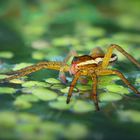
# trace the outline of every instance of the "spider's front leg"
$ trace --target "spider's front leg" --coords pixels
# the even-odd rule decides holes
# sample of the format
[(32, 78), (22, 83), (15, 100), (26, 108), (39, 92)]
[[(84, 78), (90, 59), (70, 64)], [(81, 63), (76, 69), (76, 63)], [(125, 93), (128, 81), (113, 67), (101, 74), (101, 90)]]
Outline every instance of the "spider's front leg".
[(71, 83), (67, 97), (66, 103), (68, 104), (70, 101), (74, 87), (75, 86), (78, 79), (81, 75), (81, 71), (78, 71), (75, 75)]
[(92, 77), (93, 83), (93, 87), (91, 97), (92, 101), (93, 99), (97, 112), (99, 109), (98, 101), (97, 92), (97, 87), (98, 81), (97, 76), (98, 75), (94, 74), (90, 77)]
[(107, 52), (104, 57), (102, 64), (102, 68), (105, 69), (106, 69), (106, 68), (109, 64), (110, 59), (112, 55), (114, 49), (116, 49), (125, 56), (133, 63), (136, 65), (138, 65), (136, 66), (140, 68), (140, 63), (132, 56), (128, 53), (121, 47), (119, 45), (113, 44), (111, 45), (110, 46), (107, 51)]
[[(38, 71), (42, 69), (46, 69), (57, 70), (59, 71), (60, 70), (63, 63), (64, 62), (60, 62), (50, 61), (51, 62), (45, 61), (47, 62), (41, 62), (34, 65), (29, 66), (19, 70), (11, 72), (12, 73), (8, 73), (10, 74), (9, 77), (8, 77), (4, 79), (0, 80), (0, 84), (1, 83), (7, 82), (13, 79), (19, 78), (30, 74), (34, 72)], [(67, 65), (65, 65), (63, 70), (64, 72), (68, 72), (69, 70), (69, 66)]]

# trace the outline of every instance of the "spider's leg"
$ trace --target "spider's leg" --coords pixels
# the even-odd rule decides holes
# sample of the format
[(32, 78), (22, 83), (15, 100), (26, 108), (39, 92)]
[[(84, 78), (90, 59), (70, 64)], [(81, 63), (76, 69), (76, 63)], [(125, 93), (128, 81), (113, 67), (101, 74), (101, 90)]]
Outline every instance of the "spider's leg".
[(63, 61), (62, 65), (59, 72), (59, 77), (62, 82), (62, 83), (66, 83), (67, 82), (66, 77), (64, 71), (65, 66), (66, 64), (72, 56), (78, 56), (77, 52), (73, 50), (71, 50)]
[[(41, 62), (37, 64), (23, 68), (23, 69), (12, 72), (11, 76), (10, 76), (7, 78), (0, 80), (1, 83), (6, 82), (10, 80), (22, 77), (34, 72), (38, 71), (42, 69), (49, 69), (56, 70), (60, 70), (60, 68), (62, 64), (62, 62), (55, 62), (51, 61), (53, 62)], [(69, 66), (67, 65), (65, 65), (64, 69), (65, 73), (67, 71), (69, 71)]]
[(98, 101), (97, 94), (97, 85), (98, 81), (97, 76), (98, 75), (94, 74), (92, 76), (93, 83), (93, 87), (91, 97), (92, 101), (93, 99), (97, 112), (99, 109)]
[(110, 58), (111, 58), (112, 54), (114, 49), (116, 49), (125, 56), (133, 63), (136, 65), (138, 65), (136, 66), (140, 68), (140, 63), (133, 57), (128, 53), (121, 47), (119, 45), (113, 44), (111, 45), (110, 46), (107, 51), (107, 52), (104, 57), (102, 64), (102, 66), (104, 69), (108, 66)]
[(66, 103), (68, 104), (70, 101), (74, 87), (77, 81), (81, 74), (81, 72), (79, 70), (75, 75), (71, 83), (67, 97)]
[(10, 73), (8, 73), (8, 75), (11, 74), (10, 76), (4, 79), (3, 79), (0, 81), (1, 83), (10, 81), (10, 80), (19, 78), (27, 75), (36, 71), (40, 70), (44, 68), (43, 65), (31, 65), (33, 66), (29, 66), (16, 71), (14, 71)]
[(107, 70), (102, 70), (98, 72), (97, 71), (97, 75), (118, 75), (116, 76), (120, 77), (121, 80), (133, 91), (137, 94), (140, 94), (140, 92), (128, 81), (122, 73), (116, 70), (111, 70), (105, 69)]

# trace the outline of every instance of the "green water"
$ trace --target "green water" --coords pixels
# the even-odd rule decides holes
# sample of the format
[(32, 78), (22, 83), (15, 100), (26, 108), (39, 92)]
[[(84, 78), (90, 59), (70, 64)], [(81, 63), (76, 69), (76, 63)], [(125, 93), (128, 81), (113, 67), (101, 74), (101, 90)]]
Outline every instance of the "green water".
[[(140, 139), (139, 128), (140, 130), (140, 98), (133, 93), (117, 76), (108, 76), (99, 78), (98, 89), (98, 94), (100, 111), (95, 111), (94, 103), (90, 99), (90, 95), (92, 88), (92, 82), (91, 80), (85, 85), (78, 83), (74, 90), (72, 99), (69, 105), (65, 103), (69, 87), (72, 79), (71, 75), (67, 73), (68, 84), (64, 85), (58, 79), (58, 72), (50, 70), (42, 70), (25, 77), (2, 84), (0, 84), (0, 138), (4, 140), (13, 139), (29, 140), (34, 139), (42, 140), (59, 139), (82, 139), (105, 140), (125, 139), (129, 140)], [(118, 44), (140, 62), (140, 31), (139, 8), (140, 2), (136, 0), (134, 1), (109, 0), (107, 4), (105, 0), (95, 1), (74, 0), (68, 1), (63, 0), (49, 1), (45, 0), (37, 1), (12, 1), (1, 1), (0, 8), (0, 73), (6, 73), (10, 71), (19, 69), (32, 64), (42, 61), (62, 61), (66, 56), (70, 50), (76, 50), (79, 55), (88, 54), (95, 47), (101, 47), (105, 52), (110, 43), (114, 43)], [(137, 89), (140, 90), (140, 78), (139, 69), (125, 58), (123, 55), (115, 51), (119, 59), (111, 68), (120, 70)], [(1, 80), (5, 75), (1, 74), (0, 76)]]

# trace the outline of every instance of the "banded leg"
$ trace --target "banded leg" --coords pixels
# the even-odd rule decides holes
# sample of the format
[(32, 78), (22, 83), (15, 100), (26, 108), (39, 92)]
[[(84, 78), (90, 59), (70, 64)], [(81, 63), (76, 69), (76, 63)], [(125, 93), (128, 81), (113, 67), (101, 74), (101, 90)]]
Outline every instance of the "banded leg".
[(136, 65), (138, 65), (136, 66), (140, 68), (140, 63), (133, 57), (118, 45), (114, 44), (113, 44), (111, 45), (110, 46), (107, 51), (107, 53), (106, 53), (102, 63), (102, 67), (105, 69), (109, 64), (109, 61), (112, 55), (114, 49), (116, 49), (125, 56), (133, 63)]
[[(23, 68), (23, 69), (11, 72), (11, 76), (10, 76), (7, 78), (3, 79), (0, 81), (1, 83), (6, 82), (10, 80), (22, 77), (26, 75), (30, 75), (28, 74), (38, 71), (42, 69), (49, 69), (56, 70), (60, 70), (62, 63), (63, 62), (57, 62), (51, 61), (53, 62), (41, 62), (35, 65), (30, 66)], [(67, 65), (65, 65), (63, 70), (66, 72), (67, 71), (69, 71), (69, 66)], [(8, 74), (10, 74), (9, 72)]]
[(137, 94), (140, 94), (140, 92), (128, 81), (122, 73), (116, 70), (102, 70), (98, 72), (97, 71), (97, 75), (118, 75), (116, 76), (120, 77), (121, 80), (133, 91)]
[(14, 71), (10, 73), (7, 74), (9, 75), (10, 74), (12, 75), (7, 78), (3, 79), (0, 81), (1, 83), (10, 81), (10, 80), (19, 78), (30, 74), (31, 73), (35, 72), (44, 68), (44, 66), (40, 65), (36, 66), (38, 65), (31, 65), (33, 66), (29, 66), (24, 68), (20, 70)]
[(79, 70), (75, 75), (71, 83), (67, 97), (66, 103), (68, 104), (70, 101), (74, 87), (75, 86), (77, 81), (81, 74), (81, 72)]
[(92, 101), (93, 99), (97, 112), (99, 109), (98, 101), (97, 92), (97, 86), (98, 82), (97, 75), (95, 73), (93, 76), (92, 74), (93, 87), (91, 97)]

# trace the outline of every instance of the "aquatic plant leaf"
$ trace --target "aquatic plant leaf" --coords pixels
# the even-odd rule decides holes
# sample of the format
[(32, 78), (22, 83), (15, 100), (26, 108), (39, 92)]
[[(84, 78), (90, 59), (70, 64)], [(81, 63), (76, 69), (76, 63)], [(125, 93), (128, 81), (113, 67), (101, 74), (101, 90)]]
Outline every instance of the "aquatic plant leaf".
[(92, 90), (92, 87), (88, 85), (78, 84), (76, 87), (79, 89), (77, 90), (84, 91)]
[(140, 123), (140, 112), (136, 110), (122, 110), (124, 111), (119, 111), (117, 112), (118, 116), (119, 119), (124, 122), (131, 122), (136, 123)]
[(28, 82), (24, 82), (22, 85), (22, 87), (47, 87), (47, 84), (45, 82), (35, 81), (26, 81)]
[(66, 132), (64, 134), (66, 138), (71, 139), (81, 139), (87, 136), (88, 134), (88, 130), (86, 126), (82, 124), (76, 123), (72, 123), (66, 128), (68, 129), (63, 130)]
[(0, 53), (0, 58), (3, 58), (10, 59), (15, 55), (11, 52), (5, 51), (1, 52)]
[(47, 101), (56, 99), (58, 95), (56, 95), (58, 94), (54, 92), (54, 91), (43, 88), (39, 87), (41, 88), (35, 88), (32, 90), (32, 94), (39, 98), (40, 100)]
[(47, 82), (51, 84), (57, 84), (61, 83), (61, 81), (57, 79), (53, 78), (49, 78), (45, 79), (45, 82)]
[(16, 89), (9, 87), (0, 87), (0, 94), (12, 94), (16, 92)]
[(71, 109), (69, 108), (73, 105), (71, 104), (66, 104), (66, 100), (64, 101), (60, 100), (62, 101), (58, 100), (60, 101), (50, 102), (49, 101), (49, 106), (52, 108), (59, 110), (66, 110)]
[(15, 71), (23, 68), (29, 66), (33, 64), (31, 63), (18, 63), (20, 64), (16, 64), (13, 69)]
[(40, 100), (34, 95), (32, 94), (24, 94), (19, 96), (15, 99), (18, 100), (20, 100), (30, 102), (36, 102)]
[(101, 93), (99, 96), (99, 100), (102, 102), (107, 102), (114, 101), (118, 101), (122, 99), (122, 96), (120, 94), (109, 92), (103, 92), (105, 93)]
[(88, 112), (93, 111), (95, 110), (95, 106), (92, 104), (88, 102), (79, 100), (76, 100), (75, 104), (73, 106), (72, 111), (76, 112), (77, 113), (84, 113)]
[(0, 114), (1, 118), (0, 116), (0, 126), (3, 128), (12, 128), (16, 126), (16, 116), (13, 112), (5, 111), (1, 111)]
[(107, 84), (106, 89), (110, 92), (114, 92), (120, 94), (129, 94), (128, 88), (124, 87), (120, 85), (112, 84), (108, 85)]
[(14, 104), (17, 108), (22, 109), (27, 109), (32, 107), (32, 104), (30, 102), (22, 100), (23, 99), (16, 99), (14, 102)]
[(61, 93), (68, 93), (69, 89), (69, 87), (64, 88), (60, 89)]

